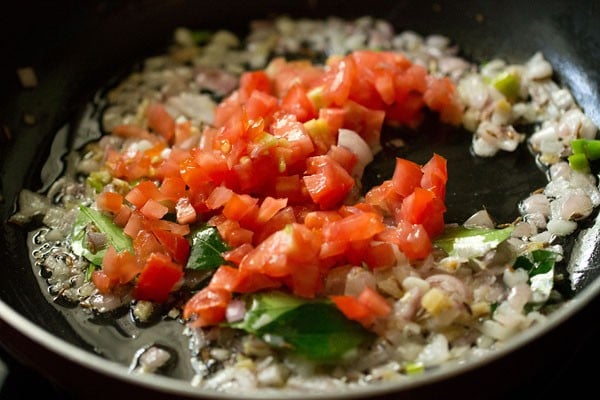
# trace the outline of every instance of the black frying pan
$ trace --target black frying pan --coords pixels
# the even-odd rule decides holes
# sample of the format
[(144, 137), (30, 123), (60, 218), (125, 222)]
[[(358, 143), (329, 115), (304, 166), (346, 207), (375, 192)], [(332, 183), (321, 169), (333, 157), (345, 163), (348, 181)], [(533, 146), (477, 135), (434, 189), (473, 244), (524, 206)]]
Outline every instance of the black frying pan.
[[(21, 1), (10, 11), (3, 11), (0, 23), (2, 50), (0, 89), (0, 219), (0, 345), (14, 357), (77, 394), (99, 398), (131, 391), (138, 398), (163, 398), (204, 396), (180, 382), (161, 378), (129, 376), (126, 367), (96, 355), (93, 342), (72, 327), (62, 310), (47, 302), (29, 265), (25, 231), (4, 222), (14, 212), (15, 199), (22, 187), (40, 191), (60, 172), (60, 157), (52, 157), (59, 164), (43, 167), (52, 152), (73, 145), (72, 126), (96, 91), (144, 57), (165, 48), (175, 27), (216, 28), (225, 27), (242, 32), (249, 20), (284, 13), (294, 16), (321, 17), (331, 15), (355, 17), (367, 14), (391, 20), (398, 30), (411, 29), (424, 34), (441, 33), (455, 40), (467, 58), (481, 62), (497, 56), (521, 63), (539, 49), (554, 66), (558, 80), (569, 86), (582, 108), (600, 126), (600, 31), (597, 24), (600, 17), (600, 3), (594, 0), (568, 1), (397, 1), (225, 1), (148, 0), (83, 2), (72, 0), (59, 2)], [(582, 331), (600, 333), (594, 314), (600, 311), (598, 271), (600, 267), (600, 236), (594, 230), (583, 239), (592, 249), (592, 257), (577, 256), (583, 272), (578, 280), (574, 302), (555, 316), (548, 325), (520, 337), (496, 356), (449, 374), (441, 374), (415, 380), (413, 384), (357, 393), (357, 396), (380, 396), (403, 393), (410, 398), (430, 398), (466, 393), (488, 397), (501, 396), (552, 363), (562, 363), (572, 351), (569, 344), (581, 339)], [(452, 179), (448, 188), (449, 220), (458, 222), (485, 205), (498, 220), (510, 220), (517, 215), (516, 202), (545, 181), (526, 150), (485, 162), (465, 157), (468, 141), (445, 140), (443, 128), (432, 126), (434, 149), (449, 159)], [(22, 89), (16, 77), (16, 67), (33, 66), (40, 81), (35, 89)], [(389, 173), (392, 154), (386, 152), (376, 159), (366, 177)], [(422, 143), (413, 143), (413, 158), (425, 157)], [(34, 115), (35, 125), (24, 122), (23, 113)], [(494, 182), (494, 191), (489, 191), (489, 182)]]

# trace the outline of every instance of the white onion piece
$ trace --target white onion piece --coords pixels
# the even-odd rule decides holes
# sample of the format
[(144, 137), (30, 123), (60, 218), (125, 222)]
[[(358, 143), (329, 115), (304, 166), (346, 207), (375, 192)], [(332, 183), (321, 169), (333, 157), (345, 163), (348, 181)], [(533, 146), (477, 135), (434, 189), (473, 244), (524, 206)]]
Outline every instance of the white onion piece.
[(376, 279), (372, 273), (362, 268), (358, 267), (353, 267), (347, 274), (345, 289), (344, 294), (351, 296), (358, 296), (366, 287), (370, 287), (372, 289), (376, 289)]
[(362, 176), (364, 168), (373, 160), (373, 153), (371, 149), (364, 139), (359, 134), (352, 130), (341, 128), (338, 134), (338, 145), (347, 148), (357, 156), (358, 161), (352, 172), (353, 177), (359, 178)]
[(152, 373), (167, 363), (171, 356), (169, 352), (156, 346), (152, 346), (142, 353), (139, 359), (140, 367), (141, 371), (148, 373)]
[(590, 215), (593, 210), (593, 204), (588, 196), (580, 191), (576, 191), (575, 193), (571, 193), (563, 199), (560, 209), (560, 218), (566, 220), (580, 220)]
[(539, 213), (546, 217), (550, 215), (550, 202), (548, 198), (544, 194), (538, 193), (539, 194), (534, 194), (522, 201), (519, 205), (520, 210), (522, 214), (526, 214)]
[(507, 300), (511, 307), (516, 310), (520, 312), (526, 304), (530, 301), (531, 297), (531, 288), (526, 282), (522, 282), (512, 287), (509, 293)]
[(443, 363), (444, 361), (448, 360), (450, 354), (449, 349), (448, 342), (446, 338), (443, 334), (436, 334), (433, 338), (429, 344), (427, 344), (419, 354), (416, 361), (423, 363), (425, 367), (438, 365)]
[(466, 220), (463, 225), (468, 228), (481, 227), (490, 228), (494, 228), (494, 224), (490, 215), (487, 210), (483, 209), (483, 210), (478, 211)]
[(574, 232), (577, 227), (577, 223), (573, 221), (564, 220), (560, 219), (553, 219), (548, 222), (547, 227), (548, 232), (555, 235), (560, 236), (565, 236), (570, 234)]
[(240, 300), (232, 300), (228, 305), (226, 309), (226, 318), (228, 322), (236, 322), (241, 320), (245, 317), (246, 311), (246, 307), (244, 302)]

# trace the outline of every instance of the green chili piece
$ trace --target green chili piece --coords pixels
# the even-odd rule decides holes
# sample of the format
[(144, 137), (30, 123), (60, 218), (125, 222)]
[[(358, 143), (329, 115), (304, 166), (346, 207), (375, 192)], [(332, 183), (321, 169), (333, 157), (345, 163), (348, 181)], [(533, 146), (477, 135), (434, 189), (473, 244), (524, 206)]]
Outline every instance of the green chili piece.
[(572, 169), (578, 171), (586, 172), (590, 170), (590, 169), (587, 157), (584, 153), (575, 153), (577, 154), (573, 154), (568, 157), (569, 164)]
[(516, 72), (512, 71), (504, 71), (496, 76), (492, 81), (492, 85), (499, 91), (508, 98), (515, 98), (518, 96), (520, 88), (520, 77)]

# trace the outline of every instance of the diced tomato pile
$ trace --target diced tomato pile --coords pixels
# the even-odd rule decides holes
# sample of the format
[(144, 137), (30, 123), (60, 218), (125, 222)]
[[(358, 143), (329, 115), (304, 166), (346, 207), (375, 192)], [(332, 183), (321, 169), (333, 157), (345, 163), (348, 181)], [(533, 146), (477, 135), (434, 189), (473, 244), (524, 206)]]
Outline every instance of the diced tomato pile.
[[(321, 295), (325, 279), (332, 267), (348, 264), (377, 268), (394, 265), (399, 250), (413, 260), (426, 258), (431, 250), (431, 239), (443, 231), (444, 199), (447, 176), (446, 159), (436, 154), (423, 166), (399, 158), (392, 178), (369, 191), (363, 200), (351, 205), (345, 203), (356, 187), (352, 172), (358, 160), (352, 149), (337, 145), (339, 128), (354, 130), (372, 147), (378, 145), (383, 123), (419, 125), (426, 107), (438, 113), (443, 122), (459, 123), (462, 109), (449, 79), (431, 77), (423, 67), (413, 64), (401, 54), (389, 52), (358, 51), (344, 57), (331, 58), (324, 67), (305, 61), (273, 60), (266, 69), (242, 74), (239, 87), (217, 106), (213, 126), (204, 129), (199, 145), (190, 149), (183, 145), (194, 131), (188, 122), (177, 123), (159, 102), (147, 107), (147, 126), (121, 125), (114, 129), (114, 135), (147, 139), (151, 148), (134, 152), (108, 151), (106, 165), (113, 176), (137, 184), (124, 196), (106, 191), (97, 197), (97, 208), (111, 215), (133, 241), (134, 253), (109, 248), (100, 269), (93, 273), (93, 282), (104, 293), (121, 284), (135, 282), (134, 297), (163, 303), (182, 280), (190, 246), (187, 236), (193, 223), (206, 222), (215, 226), (231, 250), (223, 255), (229, 264), (218, 267), (207, 287), (195, 294), (184, 307), (184, 317), (203, 327), (221, 322), (233, 295), (280, 287), (306, 299)], [(337, 296), (332, 299), (347, 316), (367, 324), (376, 316), (390, 313), (385, 301), (374, 291), (366, 291), (356, 298)]]

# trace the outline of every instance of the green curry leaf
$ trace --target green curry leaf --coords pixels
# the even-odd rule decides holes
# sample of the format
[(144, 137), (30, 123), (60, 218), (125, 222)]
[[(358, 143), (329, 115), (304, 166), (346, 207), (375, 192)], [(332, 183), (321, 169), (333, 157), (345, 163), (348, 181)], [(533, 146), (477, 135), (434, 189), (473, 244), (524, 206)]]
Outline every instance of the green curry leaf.
[(357, 323), (347, 319), (337, 308), (334, 304), (326, 300), (305, 300), (277, 291), (256, 294), (250, 297), (250, 307), (243, 321), (231, 325), (235, 328), (241, 329), (261, 337), (272, 346), (281, 348), (294, 354), (319, 363), (328, 363), (338, 361), (350, 356), (357, 347), (372, 340), (373, 334)]
[(94, 250), (90, 249), (87, 237), (87, 231), (92, 224), (97, 230), (106, 235), (108, 244), (112, 245), (118, 252), (126, 250), (131, 251), (133, 250), (131, 239), (124, 233), (122, 229), (113, 222), (111, 218), (94, 209), (80, 205), (80, 209), (72, 230), (72, 237), (71, 244), (74, 254), (85, 257), (90, 263), (100, 266), (107, 248)]
[(221, 237), (216, 227), (208, 225), (205, 225), (191, 233), (191, 239), (192, 245), (190, 255), (185, 268), (197, 270), (210, 269), (215, 269), (227, 262), (221, 254), (230, 249)]

